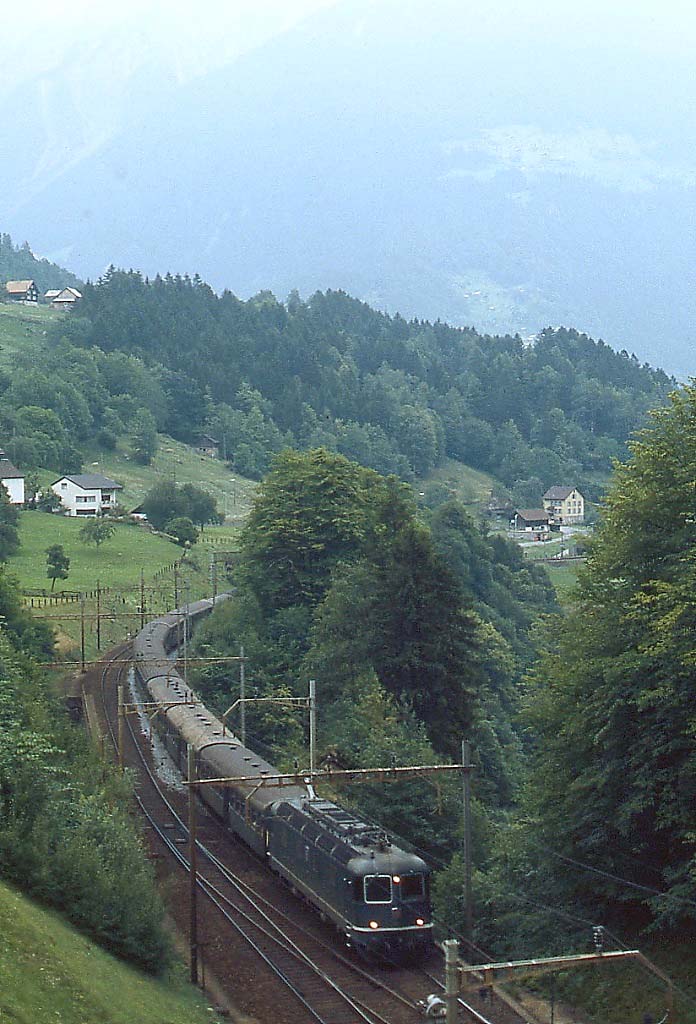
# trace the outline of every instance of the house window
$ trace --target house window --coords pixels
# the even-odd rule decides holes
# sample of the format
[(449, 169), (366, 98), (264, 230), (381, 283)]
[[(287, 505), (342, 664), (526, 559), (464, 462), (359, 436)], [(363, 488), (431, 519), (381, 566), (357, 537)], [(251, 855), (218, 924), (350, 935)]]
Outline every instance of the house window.
[(62, 483), (61, 481), (61, 488), (63, 489), (67, 488), (67, 482), (63, 481)]

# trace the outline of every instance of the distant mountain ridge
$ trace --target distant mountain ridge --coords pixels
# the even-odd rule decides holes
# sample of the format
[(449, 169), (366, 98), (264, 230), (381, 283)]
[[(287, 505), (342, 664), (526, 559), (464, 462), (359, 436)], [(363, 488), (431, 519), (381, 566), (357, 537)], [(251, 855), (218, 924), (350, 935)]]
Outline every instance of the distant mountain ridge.
[[(0, 173), (9, 230), (35, 239), (37, 247), (84, 276), (96, 277), (111, 261), (145, 271), (198, 272), (215, 287), (248, 296), (265, 287), (282, 297), (296, 286), (305, 297), (317, 289), (342, 288), (387, 311), (529, 337), (549, 324), (569, 323), (681, 375), (692, 371), (691, 330), (696, 317), (696, 241), (691, 226), (696, 220), (696, 106), (689, 48), (690, 24), (635, 8), (628, 11), (541, 1), (532, 11), (508, 1), (485, 9), (440, 0), (435, 4), (346, 0), (202, 75), (178, 77), (157, 52), (126, 75), (100, 121), (86, 81), (55, 68), (50, 81), (52, 119), (33, 119), (20, 130), (7, 123), (6, 159)], [(75, 129), (76, 142), (51, 128), (59, 112)], [(103, 40), (104, 60), (118, 70), (111, 39)], [(100, 49), (95, 43), (89, 59), (98, 64)]]

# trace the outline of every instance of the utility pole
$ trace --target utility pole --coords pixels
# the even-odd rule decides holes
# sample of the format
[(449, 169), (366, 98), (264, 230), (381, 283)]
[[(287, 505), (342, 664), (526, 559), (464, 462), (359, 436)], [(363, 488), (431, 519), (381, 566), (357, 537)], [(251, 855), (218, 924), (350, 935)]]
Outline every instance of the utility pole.
[(174, 566), (174, 602), (175, 608), (179, 608), (179, 596), (178, 573), (178, 562), (175, 561)]
[(141, 630), (144, 629), (145, 623), (145, 597), (144, 574), (144, 569), (141, 567), (140, 576), (140, 626)]
[(119, 769), (123, 774), (125, 766), (124, 749), (125, 727), (125, 712), (124, 689), (124, 685), (118, 685), (118, 749)]
[(470, 949), (473, 938), (472, 868), (471, 801), (471, 754), (469, 741), (463, 740), (461, 746), (461, 762), (468, 770), (463, 770), (463, 838), (464, 870), (465, 936)]
[(309, 683), (309, 730), (310, 752), (310, 778), (312, 778), (316, 768), (316, 681), (310, 678)]
[(81, 616), (80, 615), (81, 623), (81, 670), (83, 674), (85, 671), (85, 597), (83, 592), (80, 596)]
[(246, 708), (245, 704), (246, 692), (245, 665), (244, 646), (240, 644), (240, 699), (241, 703), (240, 710), (240, 736), (242, 745), (246, 747)]
[(216, 602), (217, 592), (217, 583), (216, 564), (215, 553), (211, 550), (210, 557), (210, 578), (213, 602)]
[(185, 685), (188, 689), (188, 619), (190, 599), (190, 585), (188, 580), (186, 580), (185, 587), (185, 598), (184, 621), (183, 646), (183, 672)]
[(190, 784), (188, 788), (188, 820), (189, 842), (190, 916), (189, 942), (190, 946), (190, 980), (193, 985), (198, 985), (198, 947), (197, 924), (197, 874), (196, 851), (196, 810), (195, 806), (196, 790), (196, 773), (195, 750), (192, 744), (187, 744), (187, 777)]
[(445, 992), (446, 1014), (446, 1024), (457, 1024), (457, 1015), (459, 992), (458, 961), (458, 941), (449, 939), (444, 941), (445, 961)]
[(97, 588), (96, 592), (97, 606), (96, 627), (97, 649), (101, 651), (101, 595), (100, 580), (97, 578)]

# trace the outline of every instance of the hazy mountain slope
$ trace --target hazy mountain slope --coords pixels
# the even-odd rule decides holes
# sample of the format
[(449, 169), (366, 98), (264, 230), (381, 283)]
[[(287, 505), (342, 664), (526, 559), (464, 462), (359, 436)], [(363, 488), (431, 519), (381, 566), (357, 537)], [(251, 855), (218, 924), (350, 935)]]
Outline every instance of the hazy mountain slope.
[(496, 5), (494, 13), (475, 5), (390, 3), (346, 2), (271, 40), (232, 64), (193, 80), (152, 83), (152, 67), (128, 82), (132, 97), (125, 125), (39, 190), (15, 190), (9, 226), (84, 274), (98, 274), (110, 261), (155, 270), (198, 271), (215, 286), (246, 295), (270, 286), (282, 297), (293, 288), (342, 287), (382, 307), (497, 331), (511, 329), (528, 335), (549, 322), (570, 322), (679, 373), (693, 369), (687, 343), (696, 312), (694, 224), (696, 173), (691, 154), (696, 131), (688, 28), (636, 10), (606, 13), (592, 3), (575, 12), (570, 4)]

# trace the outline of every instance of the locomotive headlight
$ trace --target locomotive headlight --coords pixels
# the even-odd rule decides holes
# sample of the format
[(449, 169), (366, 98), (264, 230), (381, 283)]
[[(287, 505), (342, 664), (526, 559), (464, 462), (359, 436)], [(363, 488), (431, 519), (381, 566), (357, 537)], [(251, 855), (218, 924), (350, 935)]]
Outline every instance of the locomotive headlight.
[(398, 875), (394, 875), (392, 879), (392, 880), (395, 884), (399, 884), (401, 881), (401, 877)]
[(416, 919), (416, 925), (418, 926), (422, 926), (426, 923), (425, 922), (423, 918), (420, 917)]
[(372, 920), (369, 923), (369, 927), (374, 930), (379, 928), (379, 922)]

